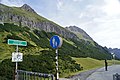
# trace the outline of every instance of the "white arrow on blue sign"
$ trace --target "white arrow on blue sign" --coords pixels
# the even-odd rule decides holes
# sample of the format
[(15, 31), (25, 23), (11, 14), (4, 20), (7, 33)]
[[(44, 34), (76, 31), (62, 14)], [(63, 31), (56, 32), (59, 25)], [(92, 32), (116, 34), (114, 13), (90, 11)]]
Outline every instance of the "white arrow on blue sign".
[(50, 44), (52, 48), (56, 49), (60, 47), (61, 47), (62, 43), (62, 38), (56, 35), (52, 37), (51, 36), (50, 43)]

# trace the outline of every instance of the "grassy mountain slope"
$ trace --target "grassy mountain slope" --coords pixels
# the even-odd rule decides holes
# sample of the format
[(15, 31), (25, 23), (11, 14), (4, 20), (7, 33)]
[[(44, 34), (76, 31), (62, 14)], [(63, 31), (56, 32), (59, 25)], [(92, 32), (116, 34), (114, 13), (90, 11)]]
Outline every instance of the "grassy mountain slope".
[(104, 65), (104, 60), (98, 60), (91, 58), (73, 58), (77, 63), (81, 64), (81, 67), (82, 65), (84, 70), (88, 70), (100, 67), (103, 67)]
[[(45, 31), (40, 31), (36, 29), (31, 29), (27, 27), (22, 27), (12, 24), (6, 23), (3, 25), (4, 24), (0, 24), (0, 30), (1, 36), (0, 34), (1, 42), (1, 47), (0, 45), (1, 52), (6, 54), (13, 51), (15, 47), (13, 46), (7, 45), (7, 39), (15, 39), (26, 40), (28, 42), (28, 46), (20, 48), (20, 50), (21, 50), (26, 53), (27, 54), (28, 54), (30, 53), (27, 53), (27, 47), (28, 47), (29, 49), (29, 47), (35, 49), (36, 49), (36, 52), (38, 49), (38, 52), (42, 50), (48, 50), (50, 49), (49, 40), (54, 34), (55, 36), (55, 33), (49, 32), (46, 33)], [(105, 50), (101, 48), (103, 47), (96, 46), (98, 47), (94, 46), (88, 42), (87, 42), (83, 40), (79, 41), (72, 39), (67, 39), (63, 38), (64, 42), (62, 48), (61, 48), (63, 52), (64, 53), (71, 56), (80, 57), (90, 57), (98, 59), (103, 59), (108, 58), (108, 60), (110, 56), (109, 53)], [(32, 54), (37, 54), (34, 52), (32, 52), (32, 49), (31, 50), (29, 50), (33, 53)], [(13, 49), (9, 49), (10, 46)], [(22, 49), (26, 48), (26, 50), (22, 50)], [(4, 48), (8, 48), (5, 50), (4, 49)], [(3, 52), (6, 51), (9, 51), (7, 52)], [(5, 54), (0, 54), (3, 55)], [(38, 47), (39, 45), (39, 49)]]
[[(34, 30), (27, 27), (21, 27), (13, 24), (7, 23), (3, 24), (5, 25), (1, 24), (0, 25), (1, 40), (0, 45), (0, 58), (2, 62), (0, 64), (0, 76), (4, 78), (5, 77), (9, 79), (9, 80), (13, 80), (12, 78), (12, 74), (13, 76), (15, 66), (14, 63), (11, 62), (11, 53), (15, 51), (16, 47), (17, 46), (8, 45), (7, 42), (8, 39), (24, 40), (28, 42), (28, 46), (26, 47), (19, 47), (19, 52), (21, 52), (25, 55), (23, 60), (24, 60), (23, 62), (19, 64), (19, 69), (33, 71), (35, 71), (43, 73), (51, 73), (55, 74), (55, 50), (54, 50), (50, 47), (49, 40), (55, 33), (46, 33), (45, 31), (41, 31), (34, 29)], [(64, 52), (62, 49), (59, 49), (59, 70), (60, 76), (64, 75), (66, 73), (75, 72), (80, 70), (80, 64), (75, 63), (75, 61), (70, 57), (71, 56), (65, 53), (67, 53), (67, 49), (66, 48)], [(73, 45), (69, 44), (67, 40), (65, 39), (64, 38), (64, 43), (63, 48), (64, 48), (69, 46), (74, 47)], [(68, 49), (70, 49), (69, 47)], [(28, 65), (25, 65), (26, 64)]]
[[(4, 23), (4, 25), (2, 24), (0, 24), (0, 34), (1, 32), (0, 39), (0, 58), (2, 62), (0, 63), (1, 67), (0, 66), (1, 71), (3, 70), (7, 70), (4, 72), (7, 72), (11, 68), (10, 73), (7, 73), (1, 72), (0, 76), (5, 77), (11, 73), (12, 74), (15, 67), (15, 66), (11, 61), (11, 53), (15, 51), (16, 47), (17, 46), (8, 45), (7, 42), (8, 39), (24, 40), (28, 42), (28, 46), (26, 47), (19, 47), (19, 51), (23, 53), (24, 53), (24, 61), (19, 65), (20, 67), (19, 69), (34, 71), (49, 73), (51, 73), (55, 74), (55, 50), (52, 49), (49, 44), (49, 40), (53, 35), (57, 35), (55, 33), (42, 31), (35, 29), (31, 29), (27, 27), (22, 27), (9, 23)], [(59, 50), (59, 71), (61, 76), (67, 73), (75, 72), (80, 70), (81, 67), (80, 64), (75, 63), (75, 62), (71, 57), (92, 57), (98, 59), (103, 59), (108, 58), (109, 60), (110, 55), (103, 51), (103, 52), (100, 50), (91, 45), (89, 45), (83, 41), (79, 42), (73, 39), (65, 39), (64, 37), (63, 42), (63, 44), (61, 48)], [(4, 66), (8, 66), (8, 68), (7, 69), (3, 69), (7, 67)], [(28, 64), (26, 67), (25, 64)], [(13, 78), (9, 78), (9, 80), (11, 79)], [(47, 66), (50, 65), (52, 66)], [(9, 75), (8, 77), (10, 77)]]
[[(105, 61), (103, 60), (98, 60), (91, 58), (87, 57), (89, 58), (77, 58), (73, 57), (72, 59), (76, 61), (76, 63), (82, 64), (80, 65), (83, 66), (83, 70), (89, 70), (97, 68), (104, 67)], [(120, 61), (118, 60), (107, 60), (109, 66), (115, 64), (113, 63), (117, 64), (120, 64)]]

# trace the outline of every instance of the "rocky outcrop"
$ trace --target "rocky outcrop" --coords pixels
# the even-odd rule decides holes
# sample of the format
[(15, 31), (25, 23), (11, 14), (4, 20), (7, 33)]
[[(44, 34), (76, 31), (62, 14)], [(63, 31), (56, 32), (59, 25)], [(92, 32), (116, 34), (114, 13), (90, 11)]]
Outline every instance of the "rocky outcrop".
[(66, 29), (72, 32), (77, 34), (77, 33), (81, 34), (84, 39), (91, 40), (93, 41), (93, 39), (82, 29), (75, 26), (68, 26), (70, 27), (66, 27)]
[(29, 5), (25, 4), (20, 8), (23, 9), (29, 12), (36, 13)]
[(46, 19), (38, 15), (31, 7), (26, 4), (25, 3), (22, 7), (18, 8), (9, 7), (1, 4), (0, 7), (0, 21), (3, 22), (12, 22), (17, 25), (30, 27), (31, 28), (35, 28), (43, 30), (47, 32), (54, 32), (61, 35), (66, 38), (69, 38), (78, 39), (76, 35), (73, 33), (58, 25), (53, 22)]

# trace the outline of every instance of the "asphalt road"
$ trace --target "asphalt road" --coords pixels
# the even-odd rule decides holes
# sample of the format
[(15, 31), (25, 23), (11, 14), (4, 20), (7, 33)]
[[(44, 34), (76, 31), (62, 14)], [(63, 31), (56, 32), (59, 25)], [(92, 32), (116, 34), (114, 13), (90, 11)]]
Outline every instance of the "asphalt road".
[(113, 75), (117, 73), (120, 75), (120, 65), (113, 65), (108, 67), (108, 71), (105, 71), (104, 67), (99, 69), (92, 70), (80, 73), (80, 74), (73, 76), (67, 79), (63, 78), (59, 80), (113, 80)]
[(95, 70), (91, 70), (79, 73), (79, 74), (72, 76), (68, 78), (61, 78), (58, 80), (86, 80), (86, 78), (87, 78), (98, 69), (93, 69)]
[(120, 75), (120, 65), (112, 65), (114, 66), (109, 66), (108, 69), (108, 71), (105, 71), (104, 68), (102, 68), (97, 70), (89, 76), (86, 80), (113, 80), (113, 75), (117, 73)]
[(88, 77), (98, 69), (93, 69), (95, 70), (84, 71), (86, 72), (81, 72), (80, 74), (76, 75), (73, 76), (68, 79), (73, 80), (86, 80), (87, 76)]

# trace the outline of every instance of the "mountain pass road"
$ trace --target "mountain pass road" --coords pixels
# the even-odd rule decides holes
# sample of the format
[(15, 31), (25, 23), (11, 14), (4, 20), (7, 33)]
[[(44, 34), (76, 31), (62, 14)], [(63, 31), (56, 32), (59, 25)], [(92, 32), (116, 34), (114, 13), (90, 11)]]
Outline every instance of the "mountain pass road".
[(117, 73), (120, 75), (120, 65), (113, 65), (108, 67), (108, 72), (107, 70), (106, 72), (104, 67), (99, 69), (90, 70), (90, 71), (83, 72), (77, 75), (75, 75), (69, 78), (70, 79), (63, 78), (59, 80), (113, 80), (113, 75)]
[(89, 76), (86, 80), (113, 80), (113, 75), (117, 73), (120, 75), (120, 65), (113, 65), (108, 67), (108, 71), (104, 71), (106, 70), (103, 68), (101, 68), (97, 70)]

